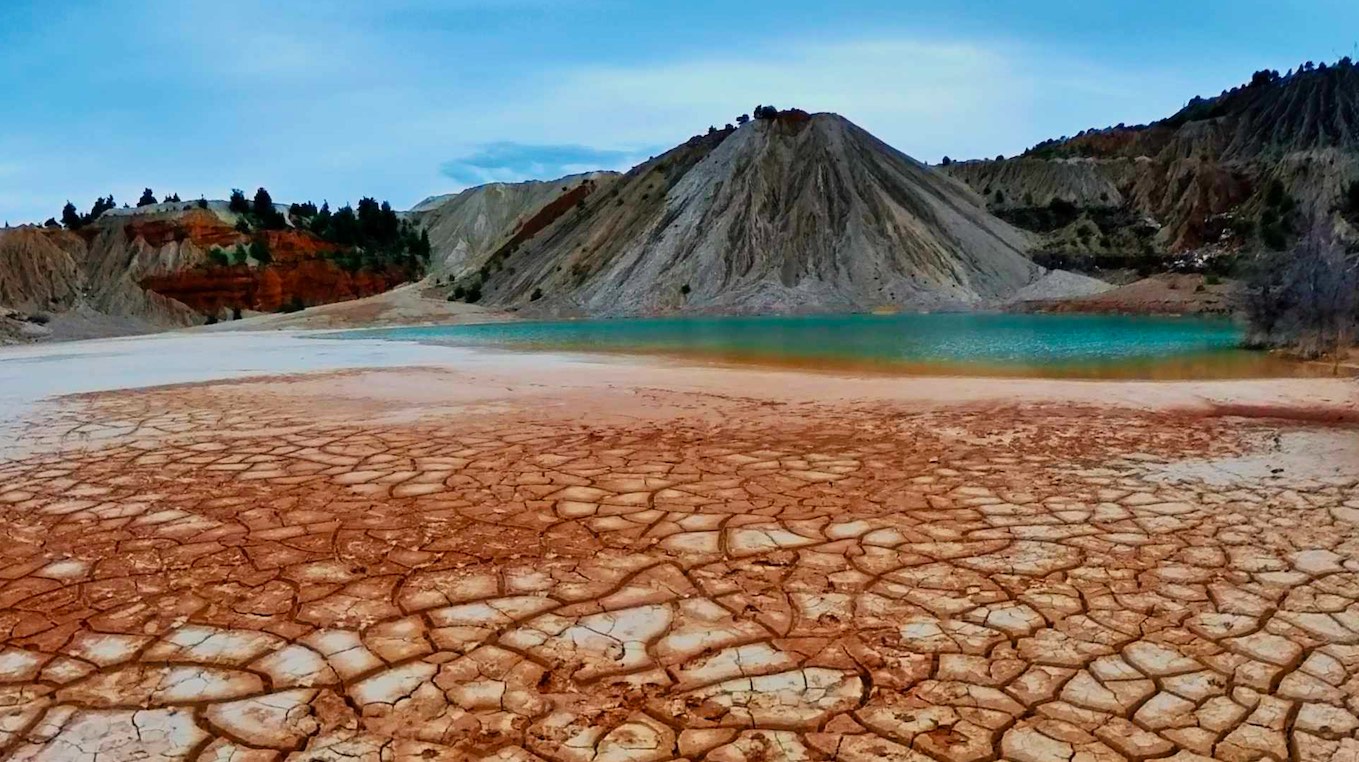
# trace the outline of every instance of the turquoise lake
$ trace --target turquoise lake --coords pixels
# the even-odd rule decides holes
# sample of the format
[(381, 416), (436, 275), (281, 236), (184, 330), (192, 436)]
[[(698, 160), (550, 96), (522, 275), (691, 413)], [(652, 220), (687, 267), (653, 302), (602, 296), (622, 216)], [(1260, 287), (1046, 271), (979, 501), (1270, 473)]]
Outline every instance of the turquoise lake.
[(408, 327), (347, 332), (341, 337), (372, 338), (507, 349), (668, 354), (719, 361), (942, 374), (954, 373), (1070, 377), (1182, 378), (1241, 377), (1297, 374), (1297, 367), (1261, 353), (1240, 350), (1241, 329), (1228, 320), (1091, 315), (983, 314), (902, 314), (876, 315), (729, 317), (688, 317), (507, 323), (453, 326)]

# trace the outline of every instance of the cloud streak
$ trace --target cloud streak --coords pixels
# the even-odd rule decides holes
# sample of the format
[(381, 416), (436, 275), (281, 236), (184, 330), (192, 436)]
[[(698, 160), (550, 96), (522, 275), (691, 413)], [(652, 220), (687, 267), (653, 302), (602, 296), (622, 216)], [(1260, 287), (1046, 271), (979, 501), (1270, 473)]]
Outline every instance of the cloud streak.
[(469, 154), (443, 163), (440, 168), (442, 174), (460, 184), (469, 186), (483, 183), (551, 179), (571, 174), (604, 169), (611, 170), (626, 169), (645, 157), (637, 151), (599, 148), (575, 144), (533, 144), (508, 141), (499, 141), (480, 145)]

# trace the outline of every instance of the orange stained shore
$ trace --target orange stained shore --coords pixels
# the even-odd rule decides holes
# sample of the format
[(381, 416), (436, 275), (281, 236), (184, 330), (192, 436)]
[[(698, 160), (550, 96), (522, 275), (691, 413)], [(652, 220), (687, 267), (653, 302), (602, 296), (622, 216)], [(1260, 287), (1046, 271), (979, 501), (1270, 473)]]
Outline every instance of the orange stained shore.
[(770, 394), (767, 375), (710, 370), (706, 388), (663, 383), (664, 368), (640, 384), (554, 385), (544, 378), (507, 390), (447, 369), (404, 369), (224, 382), (66, 398), (32, 416), (23, 435), (28, 448), (0, 465), (0, 758), (20, 760), (560, 760), (564, 762), (838, 760), (1077, 762), (1113, 760), (1359, 760), (1359, 441), (1353, 397), (1321, 402), (1255, 393), (1181, 406), (1182, 386), (1137, 386), (1136, 400), (1104, 405), (1097, 383), (1066, 399), (1038, 399), (1033, 385), (996, 386), (972, 399), (936, 379), (928, 403), (822, 378)]
[(738, 369), (780, 369), (808, 373), (898, 378), (919, 377), (1148, 381), (1276, 379), (1293, 378), (1359, 378), (1359, 368), (1350, 362), (1300, 361), (1269, 352), (1231, 349), (1182, 354), (1163, 358), (1127, 358), (1115, 361), (1017, 363), (995, 362), (901, 360), (888, 358), (808, 356), (750, 351), (667, 348), (604, 348), (596, 346), (566, 347), (549, 343), (510, 345), (468, 345), (449, 340), (431, 339), (421, 342), (430, 346), (471, 347), (483, 352), (532, 352), (557, 353), (574, 350), (587, 357), (647, 358)]

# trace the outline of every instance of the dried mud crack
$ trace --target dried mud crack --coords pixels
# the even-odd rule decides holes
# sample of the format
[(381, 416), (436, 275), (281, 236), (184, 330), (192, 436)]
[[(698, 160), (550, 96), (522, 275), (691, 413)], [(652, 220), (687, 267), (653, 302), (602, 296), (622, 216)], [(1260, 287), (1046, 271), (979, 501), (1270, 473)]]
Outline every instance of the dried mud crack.
[(256, 381), (87, 396), (32, 424), (31, 440), (52, 444), (0, 463), (0, 757), (17, 760), (550, 760), (566, 762), (837, 759), (850, 761), (1359, 760), (1359, 488), (1353, 480), (1289, 475), (1227, 485), (1165, 475), (1176, 462), (1250, 455), (1289, 430), (1321, 424), (1041, 406), (913, 410), (881, 404), (782, 405), (651, 391), (625, 415), (588, 415), (559, 406), (508, 406), (403, 420), (378, 404), (333, 415), (332, 402)]

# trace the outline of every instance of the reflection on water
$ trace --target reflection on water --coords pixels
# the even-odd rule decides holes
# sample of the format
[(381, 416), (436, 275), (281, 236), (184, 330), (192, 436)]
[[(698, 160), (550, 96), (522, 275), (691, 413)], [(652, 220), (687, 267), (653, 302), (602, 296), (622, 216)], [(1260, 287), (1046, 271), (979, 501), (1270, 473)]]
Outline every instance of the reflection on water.
[(941, 314), (933, 315), (665, 318), (504, 323), (483, 325), (415, 327), (351, 332), (340, 337), (377, 338), (500, 348), (661, 354), (721, 362), (769, 364), (801, 368), (939, 375), (1031, 376), (1061, 378), (1191, 379), (1310, 375), (1329, 372), (1262, 353), (1239, 350), (1240, 330), (1227, 320), (1091, 315)]

